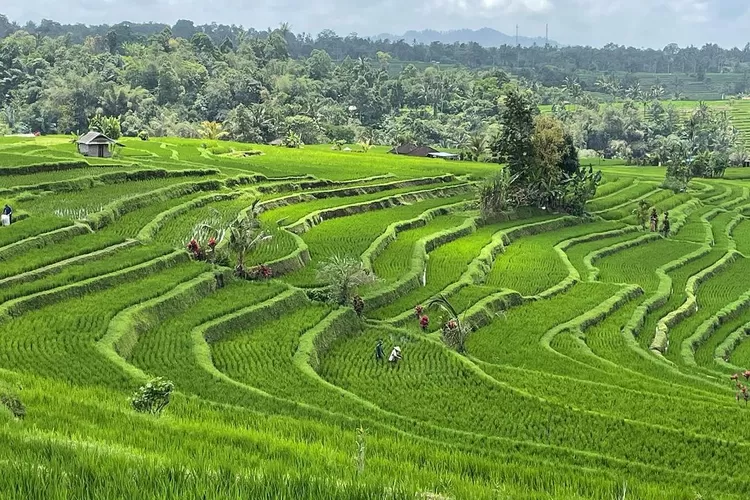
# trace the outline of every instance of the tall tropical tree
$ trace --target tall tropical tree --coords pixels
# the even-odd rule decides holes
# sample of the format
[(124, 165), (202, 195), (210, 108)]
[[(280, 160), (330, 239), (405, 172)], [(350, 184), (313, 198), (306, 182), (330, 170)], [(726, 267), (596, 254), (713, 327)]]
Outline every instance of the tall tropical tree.
[(570, 101), (575, 105), (583, 95), (582, 87), (576, 78), (566, 77), (563, 84), (562, 89)]
[(601, 91), (611, 95), (613, 103), (617, 98), (621, 91), (621, 87), (619, 82), (615, 76), (610, 75), (598, 79), (595, 84)]
[(665, 94), (665, 88), (660, 84), (656, 84), (651, 87), (649, 91), (649, 95), (650, 99), (655, 100), (662, 100)]
[(472, 330), (470, 326), (463, 320), (449, 301), (442, 294), (437, 297), (429, 301), (427, 305), (428, 308), (438, 308), (448, 314), (449, 318), (444, 324), (442, 328), (442, 341), (449, 347), (460, 353), (466, 353), (466, 341)]
[(272, 238), (269, 234), (264, 231), (260, 222), (257, 217), (257, 205), (259, 200), (255, 200), (250, 210), (243, 214), (232, 222), (228, 229), (228, 242), (229, 250), (237, 257), (235, 272), (238, 276), (244, 277), (248, 275), (248, 271), (246, 267), (246, 257), (249, 252), (262, 242)]
[(223, 126), (221, 123), (214, 121), (202, 121), (199, 130), (202, 138), (210, 140), (217, 140), (227, 136), (227, 132), (223, 130)]
[(377, 277), (373, 273), (366, 269), (360, 260), (346, 256), (334, 255), (323, 262), (318, 270), (318, 279), (326, 285), (329, 300), (334, 303), (341, 305), (349, 304), (354, 296), (357, 292), (359, 287), (377, 281)]
[(488, 149), (487, 141), (484, 135), (476, 132), (474, 135), (470, 136), (466, 148), (466, 155), (468, 160), (473, 161), (479, 161), (486, 153)]
[(496, 140), (490, 145), (493, 161), (500, 162), (506, 161), (512, 174), (519, 175), (522, 180), (530, 174), (528, 167), (533, 158), (533, 136), (535, 127), (534, 118), (539, 114), (539, 110), (530, 91), (515, 87), (508, 90), (504, 100), (504, 105), (500, 115), (500, 122), (502, 127)]

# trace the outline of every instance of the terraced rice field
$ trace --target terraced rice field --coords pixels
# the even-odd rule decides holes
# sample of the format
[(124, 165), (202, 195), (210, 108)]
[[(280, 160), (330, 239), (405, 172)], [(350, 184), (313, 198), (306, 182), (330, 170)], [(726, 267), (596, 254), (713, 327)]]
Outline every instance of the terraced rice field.
[[(84, 162), (65, 138), (0, 142), (0, 202), (14, 206), (16, 223), (0, 229), (0, 395), (15, 392), (27, 409), (19, 421), (0, 403), (0, 498), (133, 498), (258, 498), (538, 498), (741, 499), (750, 497), (748, 407), (730, 376), (750, 368), (750, 196), (743, 172), (730, 170), (723, 180), (700, 180), (679, 196), (658, 187), (664, 170), (609, 167), (585, 218), (528, 209), (496, 221), (482, 222), (474, 203), (474, 181), (492, 173), (493, 165), (393, 157), (378, 151), (363, 156), (309, 147), (302, 151), (265, 148), (263, 156), (240, 159), (211, 154), (191, 140), (126, 141), (126, 157)], [(247, 212), (257, 199), (268, 238), (247, 254), (248, 265), (268, 264), (274, 274), (269, 280), (253, 282), (235, 278), (230, 267), (191, 260), (184, 246), (196, 225), (206, 221), (224, 227)], [(361, 318), (350, 308), (320, 301), (319, 265), (335, 254), (358, 259), (380, 279), (360, 290), (366, 305)], [(413, 309), (442, 294), (470, 329), (463, 354), (448, 348), (440, 336), (446, 314), (428, 308), (429, 324), (421, 328)], [(175, 394), (161, 417), (135, 413), (127, 400), (135, 389), (158, 375), (174, 382)], [(671, 216), (673, 232), (667, 239), (639, 228), (632, 211), (640, 198)], [(375, 358), (377, 340), (382, 340), (386, 356), (399, 345), (404, 358), (396, 364)]]

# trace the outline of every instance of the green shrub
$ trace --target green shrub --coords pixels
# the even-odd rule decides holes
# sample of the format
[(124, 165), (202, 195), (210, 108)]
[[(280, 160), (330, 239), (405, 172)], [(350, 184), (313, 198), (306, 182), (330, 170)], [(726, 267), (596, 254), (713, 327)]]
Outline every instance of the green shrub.
[(131, 405), (137, 412), (155, 415), (160, 415), (170, 402), (171, 394), (174, 389), (174, 385), (171, 381), (158, 377), (138, 389), (131, 400)]
[(219, 155), (229, 153), (230, 153), (234, 150), (232, 148), (225, 146), (221, 146), (217, 145), (209, 148), (208, 149), (211, 153), (215, 155)]
[(15, 419), (23, 420), (26, 415), (26, 407), (16, 393), (5, 386), (0, 385), (0, 406), (5, 407)]

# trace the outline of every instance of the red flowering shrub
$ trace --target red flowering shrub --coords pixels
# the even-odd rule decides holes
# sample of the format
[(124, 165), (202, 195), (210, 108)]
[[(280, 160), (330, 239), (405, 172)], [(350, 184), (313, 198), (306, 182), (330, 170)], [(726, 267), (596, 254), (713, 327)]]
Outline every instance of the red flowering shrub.
[(420, 319), (422, 316), (424, 309), (425, 308), (421, 305), (417, 305), (414, 309), (417, 319)]
[(236, 267), (235, 270), (236, 275), (243, 278), (253, 280), (266, 280), (271, 278), (273, 273), (271, 268), (265, 265), (259, 265), (251, 268), (249, 272), (239, 266)]
[(190, 240), (187, 246), (188, 251), (194, 259), (199, 260), (205, 260), (205, 251), (201, 247), (197, 240), (194, 238)]

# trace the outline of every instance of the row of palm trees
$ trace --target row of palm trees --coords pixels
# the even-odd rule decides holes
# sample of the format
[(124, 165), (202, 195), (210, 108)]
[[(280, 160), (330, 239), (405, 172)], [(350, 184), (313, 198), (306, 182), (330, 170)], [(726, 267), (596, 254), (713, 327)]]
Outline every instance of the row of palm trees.
[[(638, 102), (644, 102), (663, 99), (666, 93), (664, 87), (660, 84), (656, 84), (645, 90), (638, 81), (635, 82), (629, 86), (624, 88), (615, 76), (605, 76), (600, 78), (595, 82), (595, 86), (605, 93), (610, 95), (615, 102), (619, 96)], [(574, 87), (581, 87), (574, 79), (571, 83), (567, 77), (566, 82)]]

